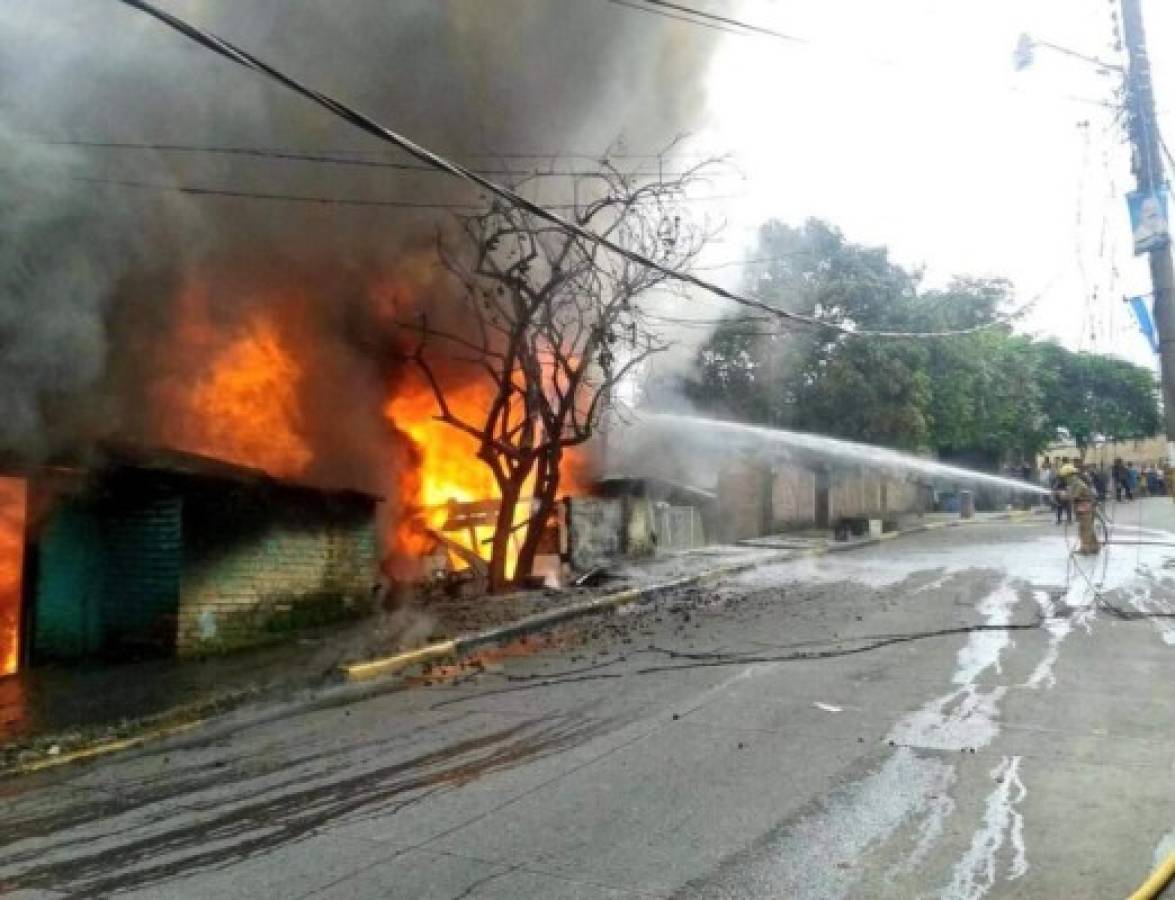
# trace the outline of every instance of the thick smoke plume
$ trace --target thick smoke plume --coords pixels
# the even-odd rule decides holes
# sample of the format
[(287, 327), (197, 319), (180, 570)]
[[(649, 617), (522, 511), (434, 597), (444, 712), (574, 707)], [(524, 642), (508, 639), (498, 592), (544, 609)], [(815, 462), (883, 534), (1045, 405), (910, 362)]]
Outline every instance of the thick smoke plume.
[[(303, 476), (395, 492), (379, 479), (398, 450), (381, 411), (401, 374), (390, 322), (405, 304), (442, 318), (458, 314), (433, 263), (433, 241), (447, 214), (436, 210), (183, 195), (165, 188), (183, 185), (257, 193), (431, 204), (469, 203), (479, 198), (443, 176), (413, 169), (336, 165), (223, 154), (48, 146), (41, 142), (103, 141), (295, 150), (410, 162), (270, 83), (206, 52), (121, 4), (99, 0), (7, 0), (0, 8), (0, 149), (4, 154), (4, 239), (0, 253), (0, 453), (42, 457), (106, 435), (161, 442), (184, 431), (186, 410), (171, 401), (262, 315), (295, 350), (300, 377), (292, 415), (313, 456)], [(532, 0), (349, 0), (297, 5), (284, 0), (171, 0), (166, 8), (259, 53), (274, 64), (456, 159), (501, 171), (552, 164), (511, 154), (560, 154), (557, 169), (591, 164), (562, 154), (599, 154), (618, 146), (647, 153), (695, 124), (703, 106), (702, 78), (713, 35), (703, 29), (591, 0), (537, 3)], [(545, 200), (559, 195), (551, 181)]]

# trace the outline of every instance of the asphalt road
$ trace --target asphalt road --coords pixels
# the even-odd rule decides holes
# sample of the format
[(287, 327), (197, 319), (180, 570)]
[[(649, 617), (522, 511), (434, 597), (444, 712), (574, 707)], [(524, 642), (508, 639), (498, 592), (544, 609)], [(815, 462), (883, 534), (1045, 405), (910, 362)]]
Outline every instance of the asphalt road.
[(1175, 610), (1175, 509), (1157, 500), (1121, 508), (1110, 553), (1074, 572), (1060, 531), (1050, 524), (976, 526), (907, 538), (878, 547), (769, 567), (566, 633), (552, 644), (536, 641), (457, 672), (433, 672), (428, 684), (274, 717), (243, 710), (221, 725), (146, 751), (0, 783), (0, 888), (17, 897), (315, 898), (882, 897), (1125, 897), (1175, 839), (1175, 619), (1124, 619), (1122, 612)]

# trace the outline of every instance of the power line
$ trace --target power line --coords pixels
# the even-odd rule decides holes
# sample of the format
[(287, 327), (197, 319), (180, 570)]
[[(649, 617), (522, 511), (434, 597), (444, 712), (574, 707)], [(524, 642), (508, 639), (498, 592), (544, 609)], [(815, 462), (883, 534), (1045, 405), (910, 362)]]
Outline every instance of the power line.
[(880, 337), (925, 338), (973, 333), (1007, 322), (998, 320), (970, 328), (933, 332), (868, 331), (778, 309), (762, 301), (734, 292), (687, 272), (672, 268), (580, 225), (566, 220), (544, 207), (456, 162), (447, 159), (333, 98), (301, 83), (248, 52), (161, 9), (146, 0), (117, 0), (123, 4), (149, 15), (197, 43), (245, 68), (261, 73), (320, 106), (359, 129), (399, 148), (422, 162), (478, 186), (538, 219), (545, 221), (570, 234), (680, 283), (693, 286), (738, 304), (765, 312), (781, 320), (843, 333)]
[(733, 316), (707, 319), (703, 319), (661, 315), (648, 312), (641, 312), (641, 316), (646, 319), (672, 324), (682, 325), (688, 327), (704, 327), (709, 328), (719, 326), (746, 323), (762, 323), (771, 321), (767, 316)]
[(70, 180), (85, 183), (115, 186), (174, 193), (195, 196), (205, 196), (241, 199), (291, 202), (320, 205), (399, 208), (412, 209), (452, 209), (472, 212), (482, 208), (471, 204), (351, 198), (290, 194), (177, 184), (167, 184), (129, 179), (83, 176), (67, 176)]
[[(93, 149), (127, 150), (240, 156), (250, 158), (319, 163), (335, 165), (443, 174), (434, 167), (416, 163), (349, 157), (333, 153), (315, 153), (277, 148), (238, 147), (213, 145), (72, 139), (31, 141), (39, 146), (63, 146)], [(524, 177), (591, 177), (595, 172), (569, 169), (493, 169), (477, 168), (479, 174)], [(686, 173), (636, 169), (623, 174), (638, 177), (680, 177)]]
[[(606, 0), (613, 4), (699, 26), (710, 28), (739, 36), (760, 35), (807, 46), (813, 46), (817, 43), (809, 38), (781, 32), (731, 17), (719, 15), (665, 0)], [(1103, 101), (1065, 94), (1058, 97), (1071, 102), (1106, 108), (1113, 105)], [(865, 57), (872, 65), (911, 70), (897, 61), (881, 57)], [(1025, 96), (1018, 88), (1002, 88), (1008, 92)], [(675, 14), (667, 10), (678, 10), (682, 12)]]
[(815, 255), (815, 251), (809, 250), (798, 250), (789, 253), (775, 256), (736, 260), (730, 260), (723, 262), (693, 267), (694, 271), (710, 271), (738, 267), (748, 267), (752, 265), (791, 261), (794, 257)]
[(736, 29), (740, 32), (748, 32), (794, 43), (810, 44), (808, 39), (779, 31), (732, 17), (716, 14), (683, 4), (664, 0), (627, 0), (622, 5), (633, 7), (649, 13), (662, 15), (673, 18), (683, 18), (699, 25), (712, 25), (724, 30)]
[(615, 5), (625, 7), (632, 10), (694, 25), (733, 35), (745, 36), (747, 32), (739, 29), (705, 21), (644, 6), (637, 0), (605, 0)]
[[(418, 209), (448, 209), (473, 213), (484, 211), (484, 205), (429, 201), (415, 201), (384, 199), (372, 199), (293, 194), (179, 184), (173, 184), (127, 179), (92, 176), (73, 175), (65, 177), (72, 181), (175, 193), (196, 196), (205, 196), (255, 200), (278, 201), (321, 205)], [(735, 199), (734, 196), (716, 196), (685, 198), (683, 202), (711, 202)], [(551, 204), (546, 208), (570, 211), (580, 208), (573, 204)]]

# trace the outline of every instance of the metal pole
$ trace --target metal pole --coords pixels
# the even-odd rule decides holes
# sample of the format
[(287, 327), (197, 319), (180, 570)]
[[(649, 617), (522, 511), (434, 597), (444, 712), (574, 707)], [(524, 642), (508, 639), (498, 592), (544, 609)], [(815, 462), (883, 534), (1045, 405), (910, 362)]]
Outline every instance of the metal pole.
[[(1163, 162), (1155, 112), (1155, 101), (1140, 0), (1122, 0), (1123, 35), (1128, 56), (1127, 86), (1129, 135), (1134, 147), (1133, 168), (1139, 191), (1150, 193), (1164, 184)], [(1175, 467), (1175, 293), (1175, 276), (1169, 244), (1149, 252), (1149, 262), (1153, 288), (1154, 318), (1160, 344), (1161, 392), (1164, 409), (1168, 472)]]

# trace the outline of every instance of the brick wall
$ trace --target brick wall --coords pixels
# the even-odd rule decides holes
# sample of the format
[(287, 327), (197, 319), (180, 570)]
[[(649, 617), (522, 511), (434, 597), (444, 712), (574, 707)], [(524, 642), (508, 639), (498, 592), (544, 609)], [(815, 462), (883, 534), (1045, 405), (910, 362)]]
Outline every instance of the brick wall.
[(153, 492), (125, 498), (114, 508), (103, 511), (101, 518), (102, 542), (104, 552), (102, 622), (104, 649), (108, 651), (147, 649), (159, 653), (169, 653), (174, 645), (181, 556), (181, 497), (169, 492)]
[(180, 589), (178, 651), (182, 655), (216, 652), (273, 640), (294, 629), (341, 619), (368, 611), (379, 562), (373, 504), (356, 501), (348, 503), (303, 492), (270, 491), (264, 496), (238, 489), (217, 498), (190, 495), (185, 513), (185, 554)]

